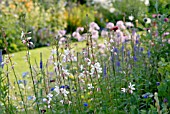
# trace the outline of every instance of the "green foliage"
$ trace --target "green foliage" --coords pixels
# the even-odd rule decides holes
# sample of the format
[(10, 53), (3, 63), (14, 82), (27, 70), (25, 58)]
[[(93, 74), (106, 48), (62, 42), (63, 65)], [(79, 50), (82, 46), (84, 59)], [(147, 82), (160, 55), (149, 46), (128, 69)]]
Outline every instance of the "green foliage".
[(68, 7), (66, 12), (65, 13), (66, 18), (67, 22), (67, 32), (71, 32), (75, 31), (77, 27), (82, 27), (86, 25), (90, 22), (93, 22), (94, 20), (94, 9), (91, 7), (87, 7), (84, 5), (78, 5), (80, 6), (72, 7)]

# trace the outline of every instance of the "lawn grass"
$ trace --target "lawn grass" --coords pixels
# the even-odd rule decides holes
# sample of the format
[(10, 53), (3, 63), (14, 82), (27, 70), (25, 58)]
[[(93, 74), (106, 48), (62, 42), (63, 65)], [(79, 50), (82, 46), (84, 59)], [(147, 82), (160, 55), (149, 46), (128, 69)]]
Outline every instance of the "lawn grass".
[[(28, 62), (26, 62), (26, 57), (27, 51), (19, 51), (21, 52), (12, 53), (14, 56), (12, 58), (13, 63), (15, 63), (14, 69), (15, 69), (16, 74), (19, 79), (21, 78), (23, 72), (29, 72), (29, 69)], [(52, 51), (52, 46), (48, 46), (50, 47), (46, 47), (38, 48), (30, 50), (31, 55), (30, 56), (31, 63), (34, 67), (36, 65), (36, 61), (39, 66), (40, 60), (40, 53), (42, 53), (43, 64), (44, 63), (46, 63), (48, 58), (50, 57), (51, 49)], [(71, 46), (74, 50), (81, 51), (83, 47), (84, 49), (86, 46), (86, 42), (85, 41), (81, 42), (75, 42), (71, 43)], [(11, 72), (10, 73), (10, 77), (11, 81), (14, 80), (14, 76), (13, 72)], [(98, 41), (98, 43), (103, 43), (104, 39), (102, 38), (101, 37)], [(6, 69), (6, 67), (3, 68)], [(12, 69), (10, 70), (12, 71)], [(75, 45), (76, 44), (78, 45)]]

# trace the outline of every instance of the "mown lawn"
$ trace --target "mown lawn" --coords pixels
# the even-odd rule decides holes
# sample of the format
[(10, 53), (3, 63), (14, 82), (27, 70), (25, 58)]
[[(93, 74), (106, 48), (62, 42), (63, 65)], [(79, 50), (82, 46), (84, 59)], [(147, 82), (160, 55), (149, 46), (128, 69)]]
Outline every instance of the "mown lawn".
[[(12, 53), (14, 56), (12, 58), (13, 63), (15, 63), (14, 69), (15, 69), (16, 74), (18, 78), (21, 78), (23, 72), (29, 72), (29, 66), (27, 61), (26, 63), (26, 57), (27, 51), (19, 51), (21, 52)], [(43, 64), (44, 63), (46, 63), (48, 58), (50, 57), (51, 51), (54, 48), (51, 46), (47, 47), (46, 47), (34, 49), (30, 50), (31, 56), (30, 54), (31, 60), (32, 67), (33, 66), (35, 66), (37, 61), (37, 65), (39, 65), (40, 61), (40, 53), (42, 53)], [(75, 50), (81, 51), (83, 47), (84, 48), (86, 46), (86, 42), (85, 41), (83, 42), (77, 42), (71, 43), (71, 47)], [(14, 80), (14, 75), (12, 71), (12, 69), (9, 70), (11, 71), (9, 75), (10, 75), (10, 79), (13, 80)], [(102, 38), (101, 38), (97, 41), (100, 43), (101, 43), (105, 40)], [(4, 67), (4, 70), (6, 70), (6, 67)], [(75, 45), (76, 44), (78, 45)]]

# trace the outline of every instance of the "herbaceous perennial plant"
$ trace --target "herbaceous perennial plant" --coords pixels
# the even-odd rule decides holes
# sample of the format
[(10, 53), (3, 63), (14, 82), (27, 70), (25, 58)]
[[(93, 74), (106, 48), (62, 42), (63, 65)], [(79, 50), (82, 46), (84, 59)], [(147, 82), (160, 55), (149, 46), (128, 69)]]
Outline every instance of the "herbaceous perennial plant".
[[(21, 40), (27, 48), (26, 57), (26, 61), (29, 66), (29, 71), (22, 73), (22, 77), (15, 74), (15, 64), (12, 60), (12, 56), (7, 51), (8, 43), (6, 42), (5, 31), (3, 37), (6, 45), (5, 46), (7, 53), (2, 62), (2, 55), (0, 55), (1, 68), (0, 73), (1, 76), (0, 81), (0, 103), (1, 113), (28, 113), (32, 112), (37, 113), (51, 113), (55, 114), (62, 113), (81, 114), (86, 113), (90, 114), (95, 113), (106, 113), (110, 114), (131, 113), (160, 113), (168, 114), (170, 106), (170, 98), (167, 93), (168, 91), (170, 95), (170, 92), (168, 88), (165, 92), (159, 88), (163, 87), (162, 86), (167, 88), (170, 81), (169, 75), (170, 71), (166, 71), (166, 76), (160, 68), (169, 67), (168, 52), (165, 57), (159, 56), (158, 54), (162, 49), (166, 49), (169, 44), (168, 36), (170, 31), (169, 32), (167, 21), (162, 21), (164, 17), (160, 19), (155, 17), (152, 21), (149, 17), (144, 19), (147, 25), (146, 33), (140, 35), (132, 22), (127, 22), (119, 21), (115, 24), (108, 22), (105, 29), (101, 30), (97, 23), (91, 22), (86, 28), (78, 27), (77, 30), (70, 35), (66, 34), (65, 30), (58, 31), (58, 33), (55, 38), (54, 45), (52, 48), (50, 57), (47, 61), (43, 60), (42, 52), (40, 55), (40, 62), (35, 65), (30, 64), (31, 54), (29, 50), (30, 46), (34, 45), (31, 41), (30, 32), (27, 33), (21, 32)], [(85, 47), (79, 50), (76, 45), (71, 45), (71, 38), (74, 38), (81, 42), (87, 43)], [(10, 79), (11, 71), (15, 77), (15, 81), (13, 83)], [(158, 71), (159, 65), (160, 66), (159, 73)], [(102, 38), (104, 41), (100, 42)], [(159, 93), (163, 91), (164, 93)]]

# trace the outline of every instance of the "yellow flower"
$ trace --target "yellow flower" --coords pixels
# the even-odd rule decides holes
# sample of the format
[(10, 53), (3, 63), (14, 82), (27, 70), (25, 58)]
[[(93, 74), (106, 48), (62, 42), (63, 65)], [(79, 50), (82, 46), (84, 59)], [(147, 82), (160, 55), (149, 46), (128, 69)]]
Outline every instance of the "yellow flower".
[(85, 98), (82, 94), (81, 97), (83, 100)]
[(12, 9), (15, 9), (17, 7), (13, 4), (11, 4), (8, 6)]
[(86, 94), (91, 95), (91, 93), (89, 92)]
[(73, 67), (73, 69), (77, 70), (77, 67)]
[(88, 102), (89, 104), (91, 101), (91, 99), (89, 99)]
[(70, 79), (74, 79), (74, 76), (72, 75), (69, 76)]

